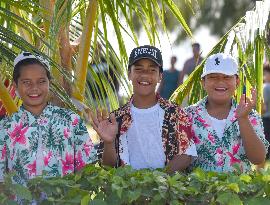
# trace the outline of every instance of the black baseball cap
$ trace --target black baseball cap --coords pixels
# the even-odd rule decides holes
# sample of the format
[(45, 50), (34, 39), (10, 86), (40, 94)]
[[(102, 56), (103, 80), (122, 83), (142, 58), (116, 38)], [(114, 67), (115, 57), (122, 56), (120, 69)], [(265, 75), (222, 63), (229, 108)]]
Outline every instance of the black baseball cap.
[(161, 51), (157, 48), (153, 46), (148, 45), (144, 45), (133, 49), (129, 57), (129, 62), (128, 67), (132, 66), (135, 62), (141, 59), (149, 59), (153, 61), (160, 67), (160, 71), (163, 72), (163, 63)]

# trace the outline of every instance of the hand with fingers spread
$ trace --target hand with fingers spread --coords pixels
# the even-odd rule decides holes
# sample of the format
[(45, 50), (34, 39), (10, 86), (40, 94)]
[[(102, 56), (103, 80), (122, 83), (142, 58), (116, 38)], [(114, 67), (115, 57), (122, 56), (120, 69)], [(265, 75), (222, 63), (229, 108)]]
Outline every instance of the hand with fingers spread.
[(244, 93), (242, 96), (241, 96), (239, 104), (236, 110), (238, 120), (240, 118), (247, 118), (252, 109), (255, 108), (256, 104), (256, 97), (257, 97), (256, 93), (256, 89), (252, 89), (251, 92), (251, 99), (247, 98)]
[(104, 142), (105, 143), (113, 143), (115, 138), (118, 131), (118, 124), (117, 122), (114, 114), (110, 114), (109, 119), (107, 113), (105, 110), (99, 111), (101, 110), (97, 110), (96, 115), (89, 109), (87, 111), (87, 117), (94, 129), (100, 137)]

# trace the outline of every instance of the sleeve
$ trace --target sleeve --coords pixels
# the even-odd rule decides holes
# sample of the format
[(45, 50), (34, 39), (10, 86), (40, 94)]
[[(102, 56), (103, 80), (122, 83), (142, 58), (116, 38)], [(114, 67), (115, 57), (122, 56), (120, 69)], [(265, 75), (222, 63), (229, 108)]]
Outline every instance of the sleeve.
[(193, 143), (193, 139), (192, 124), (192, 120), (189, 114), (187, 114), (187, 112), (179, 107), (177, 108), (179, 113), (177, 121), (176, 130), (177, 139), (179, 144), (179, 154), (187, 153), (185, 152), (190, 148)]
[(265, 138), (264, 129), (262, 120), (260, 116), (256, 111), (252, 111), (250, 115), (249, 114), (249, 119), (257, 135), (261, 140), (264, 144), (267, 151), (268, 150), (269, 144), (269, 143)]
[(5, 141), (6, 137), (6, 132), (5, 132), (3, 124), (0, 121), (0, 182), (3, 182), (4, 180), (4, 175), (7, 169), (6, 170), (7, 166), (6, 168), (7, 162), (7, 150), (6, 139)]
[(189, 109), (184, 109), (188, 116), (190, 124), (189, 129), (189, 133), (191, 137), (190, 141), (190, 145), (184, 153), (185, 154), (191, 156), (192, 156), (193, 160), (197, 157), (197, 152), (196, 147), (194, 143), (194, 137), (195, 133), (193, 127), (193, 121), (191, 111), (190, 109), (188, 113), (187, 110)]
[(193, 142), (183, 154), (185, 154), (189, 156), (191, 156), (192, 162), (193, 163), (196, 159), (198, 157), (196, 147), (194, 143)]
[[(76, 115), (75, 119), (73, 119), (73, 123), (72, 124), (76, 124), (74, 130), (74, 146), (75, 154), (74, 152), (75, 158), (75, 170), (79, 170), (85, 166), (86, 164), (90, 164), (95, 162), (96, 160), (97, 162), (97, 154), (92, 141), (89, 135), (86, 127), (83, 121), (80, 117)], [(75, 123), (74, 122), (78, 121)]]

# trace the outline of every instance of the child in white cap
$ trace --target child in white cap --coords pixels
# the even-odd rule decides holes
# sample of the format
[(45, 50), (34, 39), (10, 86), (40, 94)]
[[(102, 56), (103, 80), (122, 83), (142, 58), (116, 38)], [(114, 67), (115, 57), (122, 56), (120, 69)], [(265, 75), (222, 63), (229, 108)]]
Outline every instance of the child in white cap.
[(191, 166), (195, 167), (199, 167), (207, 171), (216, 171), (223, 172), (234, 171), (236, 167), (245, 172), (251, 169), (251, 163), (256, 164), (260, 164), (264, 162), (268, 145), (264, 135), (262, 123), (261, 119), (257, 112), (253, 109), (256, 104), (256, 92), (253, 88), (251, 99), (245, 97), (244, 93), (241, 97), (239, 104), (237, 104), (233, 97), (236, 89), (239, 83), (238, 72), (238, 66), (236, 60), (228, 54), (218, 53), (209, 57), (206, 62), (201, 78), (202, 85), (207, 94), (205, 98), (193, 105), (186, 108), (186, 111), (190, 113), (192, 117), (193, 123), (194, 140), (197, 150), (198, 157)]
[(48, 98), (50, 85), (50, 67), (48, 61), (38, 55), (27, 52), (23, 52), (15, 58), (14, 62), (13, 81), (15, 89), (22, 101), (22, 105), (18, 111), (0, 121), (0, 182), (4, 180), (4, 174), (12, 171), (16, 173), (13, 179), (15, 183), (24, 184), (30, 179), (43, 174), (48, 177), (57, 176), (61, 176), (72, 173), (90, 163), (95, 159), (95, 152), (93, 148), (93, 144), (89, 136), (86, 128), (81, 118), (76, 114), (70, 110), (58, 107), (53, 105), (48, 102)]

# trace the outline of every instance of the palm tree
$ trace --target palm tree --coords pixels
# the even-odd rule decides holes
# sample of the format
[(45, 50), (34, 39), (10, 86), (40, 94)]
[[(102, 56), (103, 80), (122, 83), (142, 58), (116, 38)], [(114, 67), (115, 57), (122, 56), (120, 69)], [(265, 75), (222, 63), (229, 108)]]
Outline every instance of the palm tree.
[[(104, 106), (106, 102), (106, 96), (108, 96), (109, 104), (111, 110), (119, 106), (119, 104), (115, 88), (107, 79), (111, 79), (112, 76), (98, 75), (91, 64), (99, 60), (96, 50), (101, 46), (101, 53), (106, 60), (120, 84), (125, 87), (128, 94), (130, 93), (128, 84), (124, 77), (128, 58), (123, 37), (123, 33), (128, 34), (138, 46), (138, 40), (134, 30), (133, 20), (134, 12), (142, 24), (151, 44), (159, 43), (157, 21), (161, 22), (162, 28), (166, 33), (166, 26), (164, 22), (164, 10), (169, 10), (182, 26), (188, 35), (192, 35), (190, 30), (173, 0), (166, 0), (161, 1), (155, 0), (91, 0), (87, 1), (83, 0), (23, 0), (19, 1), (11, 0), (2, 0), (0, 3), (0, 36), (1, 80), (11, 79), (12, 67), (12, 63), (15, 56), (23, 50), (26, 50), (41, 55), (49, 61), (52, 67), (53, 79), (51, 89), (52, 93), (63, 103), (72, 109), (76, 110), (69, 96), (71, 96), (80, 102), (85, 103), (91, 107), (95, 106), (95, 99), (98, 99), (97, 105)], [(17, 109), (18, 101), (12, 99), (8, 94), (8, 89), (0, 82), (0, 97), (8, 113), (11, 114)], [(108, 24), (112, 24), (117, 37), (118, 46), (120, 51), (120, 57), (116, 54), (108, 40), (108, 35), (112, 35), (107, 30)], [(91, 76), (91, 81), (87, 84), (86, 82), (88, 72)], [(123, 26), (123, 22), (128, 26)], [(54, 97), (53, 101), (58, 101)]]

